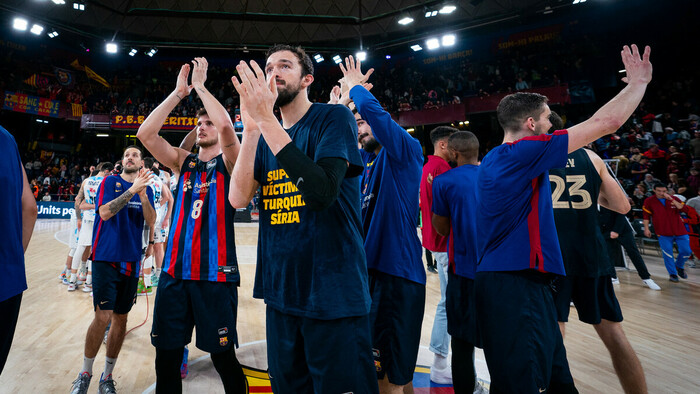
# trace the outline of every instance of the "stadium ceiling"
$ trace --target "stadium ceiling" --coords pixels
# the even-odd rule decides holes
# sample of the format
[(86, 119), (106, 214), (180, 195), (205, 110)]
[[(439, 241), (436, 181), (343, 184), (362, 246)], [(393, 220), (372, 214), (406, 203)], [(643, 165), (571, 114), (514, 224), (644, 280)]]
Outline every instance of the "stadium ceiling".
[[(260, 50), (274, 43), (291, 43), (303, 45), (314, 50), (356, 50), (361, 45), (365, 48), (386, 48), (447, 31), (454, 32), (499, 23), (512, 23), (521, 18), (544, 11), (547, 6), (554, 8), (572, 4), (562, 0), (456, 0), (452, 1), (382, 0), (259, 0), (255, 1), (241, 0), (85, 0), (81, 1), (65, 0), (65, 4), (59, 5), (53, 0), (3, 0), (0, 9), (11, 14), (24, 16), (44, 23), (47, 28), (60, 29), (88, 39), (120, 42), (123, 46), (187, 47)], [(446, 5), (453, 5), (457, 8), (451, 13), (425, 17), (426, 12), (439, 10)], [(408, 15), (415, 20), (406, 26), (397, 22)], [(75, 10), (73, 3), (85, 4), (85, 11)]]

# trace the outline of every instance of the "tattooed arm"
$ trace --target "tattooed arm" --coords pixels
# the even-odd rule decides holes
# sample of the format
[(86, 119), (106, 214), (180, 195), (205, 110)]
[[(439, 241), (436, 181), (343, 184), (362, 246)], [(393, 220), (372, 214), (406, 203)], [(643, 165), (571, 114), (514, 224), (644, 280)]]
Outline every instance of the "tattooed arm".
[(83, 181), (80, 188), (75, 200), (74, 209), (75, 207), (75, 213), (77, 220), (77, 224), (78, 230), (80, 230), (81, 224), (81, 210), (80, 206), (83, 201), (85, 200), (84, 193), (84, 187), (86, 183), (86, 180), (83, 180)]
[(130, 188), (122, 194), (111, 201), (99, 207), (99, 214), (103, 221), (108, 220), (118, 213), (121, 209), (125, 207), (134, 195)]
[[(114, 216), (127, 205), (134, 195), (139, 194), (141, 198), (145, 219), (150, 226), (155, 220), (155, 213), (147, 197), (145, 189), (153, 175), (150, 171), (141, 169), (139, 173), (131, 187), (112, 200), (99, 206), (99, 216), (105, 221), (110, 219)], [(100, 186), (106, 188), (110, 186), (104, 183)], [(147, 216), (147, 209), (146, 205), (151, 208)], [(144, 200), (149, 203), (144, 205)], [(152, 212), (153, 218), (149, 217)], [(103, 193), (109, 192), (105, 190)], [(152, 222), (148, 220), (152, 218)]]

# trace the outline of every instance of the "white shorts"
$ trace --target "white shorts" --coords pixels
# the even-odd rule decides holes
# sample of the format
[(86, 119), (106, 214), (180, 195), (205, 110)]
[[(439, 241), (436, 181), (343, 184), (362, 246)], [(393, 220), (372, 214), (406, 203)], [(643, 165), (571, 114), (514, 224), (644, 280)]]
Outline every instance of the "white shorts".
[(83, 246), (91, 246), (92, 242), (94, 222), (90, 221), (83, 221), (79, 233), (78, 241), (78, 245)]
[(168, 229), (166, 228), (162, 228), (162, 222), (157, 222), (156, 225), (156, 230), (154, 234), (154, 242), (157, 243), (164, 243), (167, 237), (168, 233)]
[(71, 226), (69, 234), (69, 248), (72, 249), (76, 249), (78, 244), (79, 233), (77, 227), (77, 222), (73, 220), (71, 220)]

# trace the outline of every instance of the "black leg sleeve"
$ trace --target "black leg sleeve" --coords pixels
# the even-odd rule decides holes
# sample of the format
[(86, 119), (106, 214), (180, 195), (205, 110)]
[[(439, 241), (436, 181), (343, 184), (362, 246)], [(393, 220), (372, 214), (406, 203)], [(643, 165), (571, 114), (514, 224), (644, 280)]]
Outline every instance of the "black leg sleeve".
[(184, 352), (184, 348), (165, 350), (156, 348), (156, 358), (155, 362), (156, 372), (156, 394), (178, 394), (182, 393), (182, 385), (180, 373), (180, 366), (182, 362)]
[(0, 374), (1, 374), (9, 354), (18, 318), (22, 296), (22, 293), (1, 302), (0, 303)]
[(434, 265), (432, 254), (430, 250), (426, 249), (425, 250), (425, 255), (428, 268)]
[(474, 365), (474, 345), (464, 340), (451, 336), (452, 357), (452, 361), (451, 365), (454, 391), (455, 394), (472, 394), (476, 385), (476, 373)]
[(244, 394), (248, 392), (247, 380), (244, 375), (242, 368), (236, 357), (234, 348), (232, 345), (230, 349), (223, 352), (211, 354), (211, 358), (224, 386), (225, 392), (228, 394)]
[(630, 258), (638, 273), (641, 279), (645, 280), (651, 278), (649, 273), (642, 257), (638, 249), (631, 231), (627, 231), (620, 234), (619, 241), (623, 247)]

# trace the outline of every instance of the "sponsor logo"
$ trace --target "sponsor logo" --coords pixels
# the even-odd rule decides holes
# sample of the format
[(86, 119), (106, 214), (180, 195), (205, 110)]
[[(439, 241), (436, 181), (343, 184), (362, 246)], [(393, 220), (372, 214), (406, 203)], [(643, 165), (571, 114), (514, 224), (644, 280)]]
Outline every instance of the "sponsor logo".
[(380, 356), (380, 351), (377, 349), (372, 349), (373, 357), (375, 358), (379, 358)]
[(155, 338), (159, 336), (156, 334), (151, 333), (151, 337)]
[(209, 169), (215, 167), (217, 163), (217, 159), (213, 159), (207, 163), (206, 168)]
[(101, 300), (100, 305), (103, 305), (107, 303), (109, 301), (102, 301)]
[(220, 346), (227, 346), (229, 341), (228, 340), (227, 336), (225, 336), (220, 338)]
[(223, 327), (218, 329), (218, 335), (220, 336), (228, 334), (228, 329), (227, 327)]

